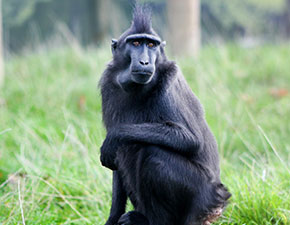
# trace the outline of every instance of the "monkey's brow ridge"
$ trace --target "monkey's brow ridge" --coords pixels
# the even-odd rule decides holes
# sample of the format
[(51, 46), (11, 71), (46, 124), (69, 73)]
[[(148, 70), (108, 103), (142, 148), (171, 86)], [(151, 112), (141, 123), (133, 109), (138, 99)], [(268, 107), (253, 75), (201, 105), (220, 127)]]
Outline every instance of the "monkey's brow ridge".
[(158, 43), (159, 44), (161, 43), (161, 39), (160, 38), (153, 35), (143, 33), (141, 34), (135, 34), (127, 36), (127, 39), (126, 37), (125, 42), (127, 42), (131, 41), (135, 39), (148, 39)]

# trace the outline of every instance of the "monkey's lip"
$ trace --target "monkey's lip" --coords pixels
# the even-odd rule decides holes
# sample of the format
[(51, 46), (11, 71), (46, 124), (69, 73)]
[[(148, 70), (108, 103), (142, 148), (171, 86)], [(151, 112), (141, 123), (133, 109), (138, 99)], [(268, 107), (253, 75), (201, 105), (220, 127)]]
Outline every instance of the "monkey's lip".
[(150, 71), (132, 71), (132, 74), (135, 75), (142, 75), (151, 76), (153, 73)]

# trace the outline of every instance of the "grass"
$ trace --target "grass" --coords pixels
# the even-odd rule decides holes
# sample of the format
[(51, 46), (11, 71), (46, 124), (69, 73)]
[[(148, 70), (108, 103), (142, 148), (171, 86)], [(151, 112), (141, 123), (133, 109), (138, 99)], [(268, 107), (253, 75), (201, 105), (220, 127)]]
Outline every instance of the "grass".
[[(97, 82), (106, 64), (110, 59), (109, 49), (75, 50), (67, 48), (48, 50), (20, 57), (13, 57), (6, 63), (6, 84), (0, 92), (1, 101), (0, 112), (0, 224), (104, 224), (109, 213), (111, 194), (111, 172), (100, 165), (99, 158), (99, 149), (105, 136), (105, 132), (101, 120), (101, 105)], [(290, 98), (289, 92), (290, 76), (289, 64), (290, 58), (290, 45), (266, 46), (250, 49), (244, 49), (234, 46), (216, 48), (206, 47), (198, 59), (179, 59), (178, 62), (190, 85), (205, 107), (207, 120), (217, 139), (221, 158), (222, 180), (231, 191), (233, 196), (225, 214), (216, 224), (244, 224), (251, 225), (290, 224)]]

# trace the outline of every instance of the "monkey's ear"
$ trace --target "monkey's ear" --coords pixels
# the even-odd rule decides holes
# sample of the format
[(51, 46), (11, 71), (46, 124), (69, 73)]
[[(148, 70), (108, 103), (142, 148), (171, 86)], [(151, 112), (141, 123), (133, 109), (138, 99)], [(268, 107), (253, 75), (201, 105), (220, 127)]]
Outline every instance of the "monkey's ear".
[(161, 47), (165, 47), (166, 45), (166, 41), (164, 41), (161, 43)]
[(116, 39), (112, 39), (111, 44), (112, 53), (114, 53), (117, 47), (117, 45), (118, 41)]

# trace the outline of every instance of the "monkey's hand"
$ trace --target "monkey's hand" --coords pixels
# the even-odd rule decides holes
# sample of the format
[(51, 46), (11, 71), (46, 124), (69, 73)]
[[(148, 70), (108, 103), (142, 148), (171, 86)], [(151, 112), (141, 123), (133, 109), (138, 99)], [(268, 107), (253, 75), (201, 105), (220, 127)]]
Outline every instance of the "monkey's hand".
[(117, 149), (119, 145), (119, 141), (116, 139), (111, 135), (107, 135), (107, 136), (101, 148), (101, 156), (100, 158), (102, 165), (112, 170), (117, 170), (117, 165), (116, 167), (115, 161)]

